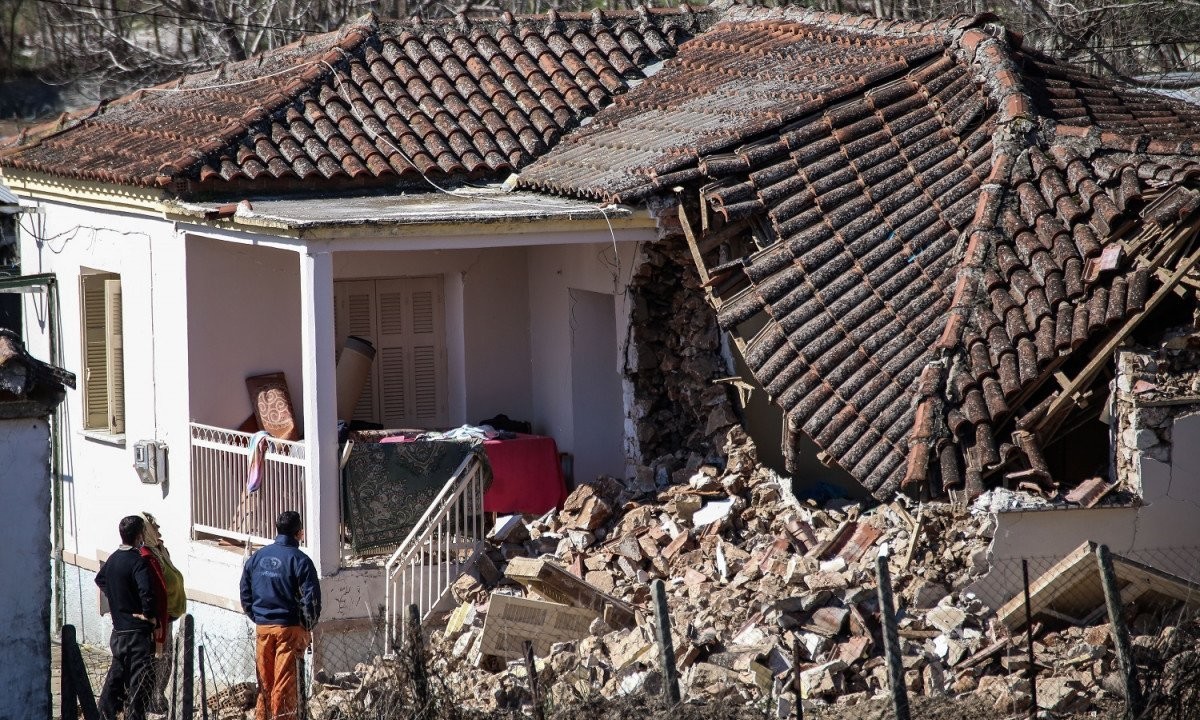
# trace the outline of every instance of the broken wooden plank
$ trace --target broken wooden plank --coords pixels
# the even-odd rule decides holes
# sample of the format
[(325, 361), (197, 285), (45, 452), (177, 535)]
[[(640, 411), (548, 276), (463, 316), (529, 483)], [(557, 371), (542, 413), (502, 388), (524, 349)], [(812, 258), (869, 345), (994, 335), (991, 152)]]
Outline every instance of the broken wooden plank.
[(902, 563), (902, 567), (907, 569), (911, 563), (912, 558), (920, 535), (924, 529), (923, 520), (923, 506), (919, 506), (917, 515), (912, 524), (912, 529), (908, 545)]
[(530, 590), (551, 601), (591, 610), (604, 619), (612, 628), (626, 628), (636, 625), (636, 612), (634, 607), (604, 592), (599, 588), (575, 576), (553, 562), (528, 558), (513, 558), (508, 564), (505, 573), (507, 577), (518, 582)]
[(1005, 637), (980, 650), (956, 667), (960, 670), (964, 670), (975, 666), (995, 656), (1010, 643), (1010, 638)]
[[(685, 204), (681, 201), (677, 207), (678, 217), (686, 239), (689, 250), (700, 277), (702, 284), (707, 285), (710, 280), (707, 266), (700, 251), (696, 235)], [(705, 289), (710, 303), (714, 300), (711, 290)]]

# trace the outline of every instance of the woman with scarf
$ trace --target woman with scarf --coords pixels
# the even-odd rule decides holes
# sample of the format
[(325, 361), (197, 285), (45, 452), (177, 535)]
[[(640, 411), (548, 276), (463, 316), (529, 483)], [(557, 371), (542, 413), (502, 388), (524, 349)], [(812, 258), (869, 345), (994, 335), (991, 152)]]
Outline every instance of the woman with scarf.
[(170, 631), (171, 622), (186, 613), (186, 598), (183, 576), (171, 561), (170, 555), (160, 534), (160, 527), (152, 514), (144, 511), (141, 515), (145, 522), (144, 540), (140, 553), (151, 567), (155, 587), (156, 617), (165, 618), (154, 630), (155, 652), (153, 677), (154, 681), (148, 708), (153, 712), (166, 712), (168, 706), (165, 692), (172, 667), (172, 635)]

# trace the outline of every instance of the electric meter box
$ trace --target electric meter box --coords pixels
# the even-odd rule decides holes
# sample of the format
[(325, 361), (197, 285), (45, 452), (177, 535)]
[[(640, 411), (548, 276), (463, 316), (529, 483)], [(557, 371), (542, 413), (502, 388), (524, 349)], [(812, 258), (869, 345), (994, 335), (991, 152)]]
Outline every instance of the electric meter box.
[(143, 484), (160, 484), (166, 480), (167, 474), (167, 448), (165, 444), (156, 441), (145, 440), (137, 442), (134, 446), (134, 468)]

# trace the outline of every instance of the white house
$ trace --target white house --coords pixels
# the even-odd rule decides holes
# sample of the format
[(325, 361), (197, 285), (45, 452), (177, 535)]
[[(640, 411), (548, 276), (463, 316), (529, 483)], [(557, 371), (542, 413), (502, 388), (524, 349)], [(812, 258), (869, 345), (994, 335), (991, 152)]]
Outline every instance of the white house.
[[(233, 593), (240, 563), (241, 511), (248, 376), (282, 370), (290, 387), (303, 439), (270, 441), (268, 509), (302, 506), (329, 603), (327, 628), (353, 632), (383, 601), (383, 572), (345, 563), (339, 504), (334, 359), (344, 336), (366, 333), (381, 349), (359, 409), (385, 426), (449, 426), (502, 413), (528, 421), (573, 458), (577, 478), (611, 472), (652, 484), (698, 466), (722, 429), (744, 418), (764, 447), (783, 437), (779, 463), (889, 499), (899, 490), (919, 497), (976, 496), (988, 485), (1024, 483), (1052, 496), (1099, 475), (1145, 503), (1164, 489), (1166, 442), (1110, 443), (1110, 428), (1144, 429), (1095, 419), (1123, 402), (1106, 380), (1120, 344), (1193, 315), (1200, 249), (1200, 108), (1118, 87), (1027, 49), (989, 16), (917, 23), (738, 5), (537, 18), (394, 24), (367, 19), (344, 30), (124, 97), (34, 131), (0, 149), (4, 181), (40, 211), (22, 221), (22, 272), (53, 275), (58, 295), (31, 296), (24, 310), (29, 346), (40, 354), (60, 345), (64, 366), (81, 372), (81, 390), (68, 395), (62, 443), (67, 617), (91, 609), (90, 572), (114, 540), (116, 519), (139, 508), (156, 513), (183, 568), (200, 622), (244, 633)], [(1009, 517), (999, 535), (1019, 536), (1021, 524), (1056, 534), (1056, 547), (1075, 548), (1095, 516), (1129, 524), (1144, 514), (1073, 507), (1073, 521)], [(130, 468), (136, 443), (145, 439), (167, 447), (165, 482), (143, 485)], [(1191, 495), (1158, 506), (1176, 544), (1195, 546), (1194, 529), (1178, 527)], [(738, 417), (721, 380), (748, 380), (756, 397)], [(261, 542), (271, 533), (263, 512), (249, 534)], [(775, 414), (756, 419), (754, 401)]]
[[(616, 16), (573, 20), (566, 29), (574, 41), (608, 48), (581, 61), (557, 17), (527, 22), (428, 25), (419, 40), (406, 25), (382, 25), (372, 20), (235, 65), (131, 95), (24, 137), (3, 159), (4, 180), (36, 210), (21, 222), (21, 255), (26, 275), (52, 276), (57, 295), (30, 296), (25, 305), (26, 340), (33, 354), (48, 358), (53, 347), (82, 380), (61, 413), (62, 524), (57, 531), (65, 584), (58, 588), (59, 616), (77, 624), (85, 641), (103, 642), (109, 625), (97, 615), (93, 573), (115, 545), (118, 519), (143, 510), (154, 514), (184, 576), (193, 614), (207, 632), (242, 638), (250, 630), (236, 597), (245, 537), (268, 543), (273, 516), (287, 508), (300, 509), (326, 596), (323, 632), (351, 632), (376, 618), (385, 598), (381, 563), (348, 562), (342, 529), (334, 359), (347, 334), (371, 337), (379, 350), (357, 416), (389, 427), (446, 428), (502, 414), (527, 421), (573, 459), (575, 477), (631, 474), (640, 454), (631, 413), (630, 285), (643, 245), (657, 239), (656, 221), (643, 210), (467, 183), (473, 178), (503, 178), (634, 81), (701, 25), (687, 10)], [(270, 440), (266, 486), (250, 527), (241, 512), (248, 434), (237, 430), (252, 411), (245, 378), (278, 370), (286, 376), (302, 440)], [(143, 440), (158, 465), (154, 476), (133, 468)], [(459, 49), (440, 66), (430, 61), (450, 44)]]

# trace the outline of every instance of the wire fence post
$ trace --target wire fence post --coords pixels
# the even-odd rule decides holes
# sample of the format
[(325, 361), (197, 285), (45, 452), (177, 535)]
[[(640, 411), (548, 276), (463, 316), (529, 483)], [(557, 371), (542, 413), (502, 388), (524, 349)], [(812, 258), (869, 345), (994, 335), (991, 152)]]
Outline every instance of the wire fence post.
[(803, 698), (800, 665), (801, 667), (801, 645), (799, 639), (793, 639), (792, 646), (792, 681), (795, 698), (795, 703), (794, 716), (796, 720), (803, 720), (804, 715), (803, 708)]
[(656, 579), (652, 585), (652, 591), (656, 620), (656, 633), (661, 656), (664, 680), (664, 688), (666, 699), (670, 707), (674, 707), (680, 703), (679, 681), (671, 633), (670, 617), (668, 612), (665, 585), (661, 579)]
[(423, 640), (421, 632), (421, 620), (419, 606), (415, 603), (408, 606), (408, 621), (409, 649), (416, 697), (420, 706), (416, 715), (422, 718), (427, 716), (429, 701), (429, 686), (425, 660)]
[(60, 648), (61, 656), (60, 685), (60, 718), (78, 718), (79, 711), (73, 678), (73, 666), (68, 651), (69, 646), (76, 643), (75, 629), (73, 625), (67, 624), (62, 626), (61, 633), (61, 644)]
[[(99, 720), (99, 713), (95, 697), (78, 642), (76, 628), (72, 625), (64, 625), (61, 632), (61, 675), (60, 682), (63, 692), (63, 718), (76, 718), (81, 711), (85, 720)], [(69, 699), (71, 714), (67, 714), (66, 704)]]
[(1031, 720), (1036, 720), (1038, 711), (1037, 692), (1037, 673), (1035, 663), (1035, 659), (1033, 635), (1033, 624), (1031, 610), (1030, 589), (1027, 559), (1022, 558), (1022, 569), (1026, 635), (1028, 659), (1027, 678), (1030, 683), (1030, 691), (1031, 701), (1029, 716)]
[(528, 677), (531, 696), (532, 712), (534, 720), (544, 720), (544, 712), (542, 704), (539, 683), (536, 670), (535, 657), (533, 645), (531, 641), (527, 640), (523, 642), (524, 660)]
[(171, 689), (169, 702), (168, 715), (169, 720), (177, 720), (179, 716), (179, 679), (180, 675), (182, 644), (179, 640), (178, 633), (175, 642), (173, 642), (171, 651), (172, 655), (172, 663), (173, 671), (171, 675)]
[(889, 683), (896, 720), (911, 720), (905, 684), (905, 678), (889, 573), (887, 562), (886, 546), (883, 546), (876, 559), (878, 597), (882, 624), (884, 649), (887, 660)]
[(181, 711), (180, 716), (185, 720), (194, 720), (195, 647), (194, 620), (190, 614), (185, 614), (182, 619), (182, 624), (180, 630), (183, 636), (182, 641), (182, 667), (177, 667), (177, 672), (182, 672), (181, 687)]
[(202, 720), (208, 720), (207, 686), (206, 675), (206, 661), (205, 646), (202, 644), (197, 647), (200, 688), (200, 700), (201, 716)]
[(1111, 557), (1108, 547), (1102, 544), (1095, 549), (1116, 654), (1124, 686), (1125, 702), (1125, 719), (1133, 720), (1140, 714), (1142, 707), (1141, 695), (1136, 675), (1136, 667), (1133, 662), (1130, 642), (1122, 611), (1121, 601)]
[(296, 659), (296, 670), (297, 706), (296, 716), (297, 720), (307, 720), (308, 716), (306, 679), (306, 667), (305, 656), (302, 652)]

